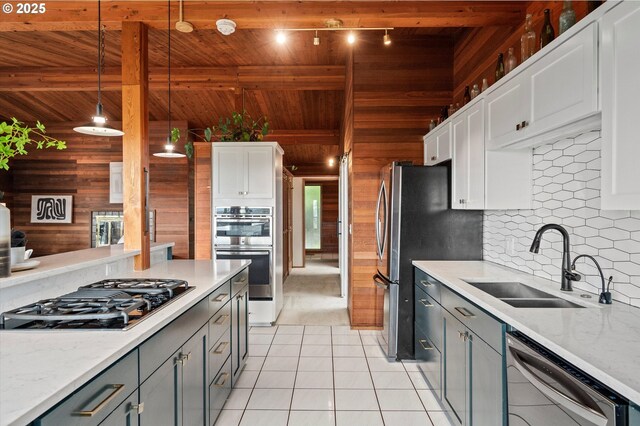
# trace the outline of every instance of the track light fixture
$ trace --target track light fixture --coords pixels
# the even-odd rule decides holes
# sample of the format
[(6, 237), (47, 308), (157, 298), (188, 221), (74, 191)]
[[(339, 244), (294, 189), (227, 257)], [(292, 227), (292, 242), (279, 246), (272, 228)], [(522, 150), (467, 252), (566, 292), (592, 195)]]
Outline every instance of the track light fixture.
[(314, 46), (320, 45), (320, 39), (318, 35), (318, 31), (347, 31), (349, 32), (346, 39), (349, 44), (354, 44), (357, 38), (356, 36), (357, 32), (364, 31), (384, 31), (383, 42), (386, 45), (391, 44), (391, 38), (387, 31), (395, 29), (392, 27), (386, 27), (364, 28), (356, 27), (343, 27), (343, 22), (338, 19), (328, 19), (325, 23), (325, 27), (319, 28), (282, 28), (276, 30), (276, 41), (280, 44), (284, 44), (286, 41), (286, 32), (311, 31), (316, 32), (313, 41)]

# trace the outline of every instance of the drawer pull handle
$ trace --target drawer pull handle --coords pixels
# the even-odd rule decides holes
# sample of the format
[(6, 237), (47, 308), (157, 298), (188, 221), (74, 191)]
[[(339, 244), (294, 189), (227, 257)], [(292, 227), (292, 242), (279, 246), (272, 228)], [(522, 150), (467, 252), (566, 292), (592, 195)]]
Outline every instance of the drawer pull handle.
[(236, 280), (235, 283), (242, 283), (246, 282), (247, 278), (246, 275), (244, 276), (242, 276), (241, 279)]
[(433, 283), (431, 283), (426, 280), (420, 280), (420, 284), (426, 287), (434, 286), (433, 285)]
[(81, 416), (87, 417), (91, 417), (95, 415), (99, 412), (115, 398), (125, 389), (125, 384), (112, 384), (107, 386), (113, 389), (105, 399), (104, 399), (91, 410), (84, 410), (75, 412), (76, 415)]
[(465, 332), (459, 331), (458, 330), (459, 338), (460, 339), (466, 342), (469, 337), (468, 332), (464, 331)]
[[(229, 375), (227, 372), (222, 372), (224, 373), (221, 373), (214, 385), (218, 387), (223, 387), (225, 384), (227, 380)], [(223, 378), (224, 378), (221, 383), (220, 380)]]
[(225, 350), (226, 348), (229, 344), (229, 342), (221, 342), (213, 352), (215, 354), (222, 354)]
[(137, 414), (139, 414), (143, 413), (144, 409), (144, 403), (142, 402), (138, 404), (131, 404), (128, 411), (136, 411)]
[(425, 299), (419, 299), (420, 303), (421, 303), (426, 307), (433, 307), (433, 304), (432, 304)]
[(455, 307), (456, 312), (457, 311), (465, 317), (468, 318), (474, 318), (475, 316), (475, 314), (474, 314), (464, 307)]
[(428, 344), (427, 340), (423, 339), (420, 339), (419, 342), (423, 349), (426, 350), (433, 350), (433, 346), (432, 346), (429, 344)]
[(176, 360), (176, 362), (182, 364), (183, 366), (185, 362), (186, 364), (186, 361), (190, 360), (192, 355), (191, 356), (191, 352), (186, 353), (188, 354), (179, 354)]
[(221, 302), (228, 297), (228, 294), (224, 293), (223, 293), (212, 299), (210, 300), (213, 302)]
[(225, 314), (226, 315), (221, 315), (214, 323), (217, 325), (222, 325), (226, 323), (230, 316)]

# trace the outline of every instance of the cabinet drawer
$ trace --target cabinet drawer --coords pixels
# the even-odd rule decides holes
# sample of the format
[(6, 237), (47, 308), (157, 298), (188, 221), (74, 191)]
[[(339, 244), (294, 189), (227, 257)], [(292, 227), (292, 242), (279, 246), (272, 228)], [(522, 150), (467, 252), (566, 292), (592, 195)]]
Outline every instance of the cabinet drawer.
[(208, 296), (209, 304), (209, 316), (213, 315), (223, 306), (230, 300), (230, 282), (228, 281), (219, 287)]
[(209, 368), (210, 382), (214, 380), (222, 366), (229, 356), (231, 352), (231, 347), (230, 330), (227, 328), (226, 332), (215, 342), (209, 350), (208, 355)]
[(140, 353), (140, 384), (144, 381), (185, 343), (190, 338), (195, 334), (202, 325), (206, 324), (209, 317), (208, 301), (206, 299), (201, 301), (176, 319), (145, 342), (139, 347)]
[(245, 286), (249, 284), (248, 277), (248, 268), (246, 268), (231, 279), (231, 293), (232, 297), (239, 293), (243, 288)]
[(415, 358), (418, 363), (418, 368), (424, 375), (433, 389), (434, 389), (438, 397), (441, 398), (442, 380), (442, 360), (441, 353), (429, 339), (424, 331), (418, 326), (415, 327)]
[(209, 424), (214, 425), (216, 420), (220, 413), (231, 391), (231, 360), (229, 357), (223, 366), (215, 376), (209, 388), (210, 416)]
[(442, 288), (442, 306), (456, 318), (491, 346), (495, 350), (503, 355), (503, 346), (504, 324), (494, 318), (473, 304), (447, 288)]
[(231, 303), (227, 302), (218, 312), (213, 315), (209, 321), (209, 350), (215, 342), (226, 332), (228, 332), (230, 328), (231, 314)]
[(63, 425), (67, 426), (96, 425), (103, 420), (138, 388), (138, 351), (134, 350), (105, 371), (39, 420), (35, 424), (41, 426), (50, 425), (54, 426)]
[(433, 342), (438, 349), (442, 349), (442, 309), (440, 305), (424, 291), (420, 287), (416, 286), (415, 295), (415, 319), (416, 325), (426, 332), (427, 337)]
[(441, 293), (440, 289), (442, 285), (439, 281), (432, 277), (427, 274), (418, 268), (414, 268), (415, 274), (415, 285), (423, 290), (435, 300), (436, 302), (441, 303)]

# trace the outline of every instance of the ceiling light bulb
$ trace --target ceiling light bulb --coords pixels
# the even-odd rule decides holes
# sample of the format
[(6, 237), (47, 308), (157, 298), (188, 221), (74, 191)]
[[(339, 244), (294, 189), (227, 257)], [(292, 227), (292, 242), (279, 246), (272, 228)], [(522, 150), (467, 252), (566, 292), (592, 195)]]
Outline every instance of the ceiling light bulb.
[(334, 158), (330, 158), (329, 161), (329, 166), (332, 167), (334, 166), (334, 162), (335, 162)]
[(348, 34), (347, 41), (350, 44), (354, 44), (356, 40), (355, 34), (351, 32)]
[(93, 122), (97, 124), (105, 124), (106, 122), (106, 118), (103, 116), (97, 115), (92, 117)]
[(286, 36), (284, 32), (282, 31), (281, 31), (277, 33), (276, 37), (276, 41), (280, 44), (284, 44), (286, 41)]
[(313, 44), (316, 46), (320, 45), (320, 38), (318, 37), (318, 33), (316, 30), (315, 35), (315, 36), (313, 40)]
[(390, 36), (387, 32), (387, 30), (385, 30), (385, 34), (383, 38), (383, 41), (384, 45), (389, 45), (391, 44), (391, 40)]

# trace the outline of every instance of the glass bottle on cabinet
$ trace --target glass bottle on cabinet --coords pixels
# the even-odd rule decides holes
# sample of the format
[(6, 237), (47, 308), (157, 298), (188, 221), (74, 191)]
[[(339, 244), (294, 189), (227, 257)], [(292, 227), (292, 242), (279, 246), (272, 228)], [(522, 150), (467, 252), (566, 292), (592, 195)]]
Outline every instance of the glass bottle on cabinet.
[(487, 78), (483, 78), (482, 83), (482, 92), (483, 92), (489, 88), (488, 82)]
[(572, 6), (572, 2), (569, 0), (565, 0), (563, 6), (563, 10), (560, 15), (559, 20), (559, 35), (562, 34), (576, 23), (576, 14)]
[(550, 9), (544, 9), (544, 22), (541, 30), (540, 39), (540, 49), (544, 48), (547, 45), (554, 40), (555, 36), (555, 32), (551, 23)]
[(506, 63), (506, 68), (505, 70), (506, 74), (507, 74), (515, 69), (517, 65), (517, 59), (514, 54), (514, 50), (511, 46), (508, 50), (508, 53)]
[(463, 105), (466, 105), (471, 99), (470, 89), (468, 85), (465, 88), (465, 89), (463, 97)]
[(523, 62), (530, 57), (535, 53), (536, 35), (534, 30), (532, 28), (532, 15), (527, 13), (525, 21), (525, 31), (521, 37), (521, 62)]
[(496, 83), (500, 79), (505, 75), (505, 68), (504, 64), (503, 55), (502, 53), (499, 53), (496, 65), (495, 74), (495, 79)]
[(480, 90), (478, 86), (478, 84), (474, 84), (470, 92), (471, 99), (473, 99), (480, 94)]
[(436, 126), (436, 121), (433, 119), (432, 119), (429, 124), (429, 131), (432, 131)]

